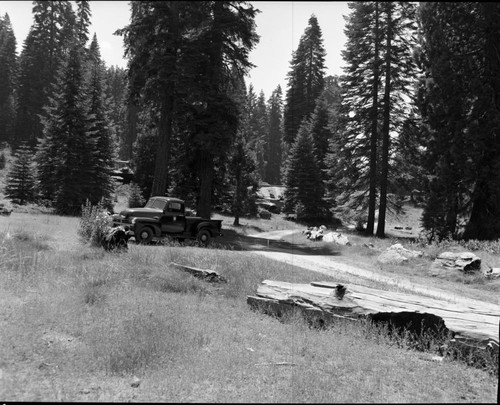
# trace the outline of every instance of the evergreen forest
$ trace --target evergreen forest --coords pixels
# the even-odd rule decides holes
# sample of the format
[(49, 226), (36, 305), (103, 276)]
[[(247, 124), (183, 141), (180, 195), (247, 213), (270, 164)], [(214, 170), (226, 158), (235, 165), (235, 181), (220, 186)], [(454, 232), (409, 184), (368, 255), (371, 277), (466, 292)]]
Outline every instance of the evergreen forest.
[[(423, 210), (422, 225), (429, 240), (458, 239), (496, 240), (500, 235), (500, 2), (350, 2), (343, 29), (347, 39), (342, 55), (344, 63), (342, 76), (327, 76), (322, 30), (313, 14), (290, 58), (286, 89), (277, 86), (268, 96), (245, 80), (253, 65), (248, 55), (260, 42), (255, 22), (259, 2), (236, 1), (130, 1), (130, 22), (114, 34), (122, 37), (127, 69), (106, 65), (101, 56), (97, 34), (90, 32), (92, 1), (33, 1), (31, 28), (26, 38), (15, 38), (9, 14), (0, 15), (0, 145), (11, 150), (14, 158), (2, 193), (16, 204), (34, 203), (52, 207), (59, 215), (80, 215), (85, 201), (112, 209), (117, 167), (125, 161), (133, 175), (132, 185), (140, 201), (154, 195), (170, 195), (184, 199), (201, 216), (209, 218), (216, 209), (232, 215), (237, 226), (240, 217), (256, 215), (256, 192), (264, 184), (285, 186), (283, 212), (301, 223), (328, 224), (339, 218), (353, 219), (366, 234), (384, 237), (387, 212), (398, 209), (405, 198), (417, 196)], [(19, 55), (15, 44), (23, 40)]]

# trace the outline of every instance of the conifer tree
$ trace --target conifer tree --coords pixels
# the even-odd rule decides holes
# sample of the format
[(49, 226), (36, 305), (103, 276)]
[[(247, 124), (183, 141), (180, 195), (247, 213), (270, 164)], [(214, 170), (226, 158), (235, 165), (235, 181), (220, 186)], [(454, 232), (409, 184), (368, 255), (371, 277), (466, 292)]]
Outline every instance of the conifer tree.
[(265, 173), (265, 169), (267, 162), (267, 158), (266, 151), (268, 143), (267, 135), (268, 127), (268, 114), (263, 91), (262, 90), (257, 98), (253, 92), (253, 87), (251, 84), (250, 87), (248, 97), (248, 110), (247, 114), (249, 115), (248, 125), (249, 127), (247, 140), (249, 149), (253, 150), (259, 179), (264, 179)]
[(39, 167), (38, 178), (42, 194), (52, 200), (57, 213), (65, 215), (79, 215), (82, 206), (93, 192), (93, 179), (95, 174), (93, 166), (96, 140), (91, 138), (89, 127), (90, 120), (84, 89), (84, 79), (82, 63), (82, 49), (78, 46), (74, 46), (70, 51), (67, 62), (60, 70), (57, 86), (54, 90), (54, 97), (46, 110), (46, 115), (42, 118), (44, 125), (44, 137), (38, 146), (37, 159)]
[(92, 158), (90, 165), (93, 173), (90, 179), (90, 192), (88, 198), (93, 205), (100, 201), (109, 209), (112, 205), (111, 198), (114, 188), (112, 177), (113, 163), (116, 157), (114, 152), (115, 148), (112, 130), (109, 125), (109, 116), (105, 105), (104, 80), (104, 74), (105, 68), (101, 60), (99, 48), (95, 34), (90, 49), (90, 75), (88, 87), (89, 111), (88, 109), (89, 117), (88, 129), (90, 135), (86, 146), (89, 150)]
[(308, 220), (325, 219), (329, 217), (329, 213), (323, 201), (323, 186), (318, 166), (314, 155), (312, 133), (312, 127), (309, 120), (304, 119), (297, 135), (297, 138), (291, 148), (290, 152), (286, 165), (285, 181), (284, 206), (283, 210), (287, 213), (295, 213), (298, 220)]
[[(134, 181), (140, 189), (144, 197), (148, 198), (152, 196), (152, 188), (154, 176), (154, 160), (150, 157), (155, 155), (158, 134), (155, 130), (152, 118), (150, 116), (151, 112), (148, 108), (140, 114), (138, 127), (139, 133), (133, 147), (134, 154), (131, 160), (131, 165), (134, 172)], [(185, 170), (181, 170), (174, 176), (178, 181), (181, 176), (186, 175)], [(173, 154), (181, 159), (181, 155), (180, 150)], [(174, 193), (184, 198), (185, 196), (178, 191)], [(179, 162), (178, 166), (185, 169)]]
[(252, 199), (249, 189), (257, 189), (257, 183), (254, 173), (256, 169), (255, 163), (248, 149), (248, 145), (244, 140), (241, 132), (233, 147), (233, 151), (229, 160), (229, 173), (234, 179), (234, 189), (231, 207), (231, 211), (234, 216), (234, 226), (240, 226), (239, 220), (242, 215), (251, 211), (249, 205)]
[(15, 119), (15, 91), (18, 68), (17, 67), (16, 44), (16, 40), (8, 14), (4, 15), (3, 19), (0, 15), (0, 143), (5, 142), (12, 142)]
[(14, 153), (14, 159), (6, 178), (5, 195), (16, 204), (25, 205), (25, 204), (34, 200), (35, 181), (33, 159), (33, 151), (25, 144), (21, 144)]
[(127, 74), (125, 70), (116, 66), (112, 66), (107, 68), (104, 74), (106, 83), (105, 90), (105, 95), (108, 102), (110, 124), (113, 128), (113, 131), (116, 135), (116, 140), (118, 144), (118, 154), (121, 160), (129, 160), (131, 156), (127, 154), (132, 152), (132, 145), (135, 140), (136, 136), (129, 140), (128, 135), (128, 116), (127, 118), (128, 109)]
[(416, 5), (412, 3), (396, 2), (352, 2), (348, 5), (352, 10), (346, 26), (347, 44), (343, 56), (346, 62), (345, 74), (342, 78), (343, 114), (346, 118), (346, 130), (338, 143), (347, 171), (343, 173), (349, 181), (344, 181), (340, 204), (367, 211), (367, 233), (372, 234), (374, 229), (377, 188), (380, 194), (379, 221), (377, 235), (383, 237), (385, 233), (385, 214), (387, 207), (387, 196), (392, 186), (390, 182), (392, 161), (397, 143), (391, 141), (393, 136), (397, 136), (409, 113), (408, 100), (412, 100), (416, 67), (412, 57), (412, 49), (416, 28), (414, 13)]
[(281, 149), (283, 133), (283, 105), (281, 88), (279, 85), (273, 92), (268, 101), (268, 109), (269, 113), (268, 126), (268, 137), (266, 174), (265, 175), (264, 180), (273, 185), (281, 184), (281, 177), (282, 147)]
[(500, 65), (498, 58), (498, 43), (500, 36), (498, 21), (500, 9), (496, 3), (452, 2), (448, 3), (423, 3), (420, 7), (422, 61), (426, 70), (420, 88), (419, 106), (428, 137), (424, 162), (430, 178), (427, 200), (422, 219), (423, 226), (429, 233), (429, 238), (497, 239), (500, 235), (500, 206), (498, 202), (500, 194), (499, 158), (500, 150), (497, 135), (500, 118), (499, 105), (500, 86), (498, 80)]
[(314, 111), (316, 100), (324, 88), (325, 52), (323, 45), (322, 33), (317, 20), (316, 16), (312, 15), (309, 20), (307, 28), (301, 38), (297, 49), (293, 54), (290, 71), (288, 74), (288, 86), (286, 94), (286, 101), (284, 113), (284, 139), (289, 146), (293, 143), (300, 125), (304, 118), (309, 118), (310, 114)]
[(91, 19), (90, 2), (87, 0), (79, 0), (75, 1), (77, 6), (76, 17), (76, 27), (75, 32), (77, 40), (81, 47), (85, 47), (89, 40), (89, 27), (91, 23)]
[(33, 12), (34, 22), (24, 42), (20, 60), (18, 94), (18, 99), (16, 113), (15, 136), (15, 143), (26, 141), (33, 147), (36, 143), (37, 139), (42, 137), (43, 127), (39, 117), (43, 112), (43, 108), (48, 102), (56, 76), (62, 63), (67, 55), (70, 45), (74, 40), (75, 15), (69, 1), (33, 1)]

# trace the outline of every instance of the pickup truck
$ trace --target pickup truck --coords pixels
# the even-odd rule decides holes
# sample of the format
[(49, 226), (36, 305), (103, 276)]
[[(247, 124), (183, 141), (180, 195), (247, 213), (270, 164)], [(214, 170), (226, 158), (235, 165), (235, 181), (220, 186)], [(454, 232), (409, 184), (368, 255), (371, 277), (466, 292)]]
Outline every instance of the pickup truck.
[(200, 217), (186, 216), (184, 201), (177, 198), (160, 196), (156, 196), (149, 199), (144, 208), (128, 208), (112, 216), (113, 226), (127, 226), (130, 230), (134, 232), (134, 237), (137, 243), (146, 244), (150, 243), (154, 238), (161, 238), (167, 236), (180, 241), (187, 239), (197, 239), (202, 245), (207, 245), (213, 237), (222, 236), (221, 230), (222, 220), (217, 220), (205, 219)]

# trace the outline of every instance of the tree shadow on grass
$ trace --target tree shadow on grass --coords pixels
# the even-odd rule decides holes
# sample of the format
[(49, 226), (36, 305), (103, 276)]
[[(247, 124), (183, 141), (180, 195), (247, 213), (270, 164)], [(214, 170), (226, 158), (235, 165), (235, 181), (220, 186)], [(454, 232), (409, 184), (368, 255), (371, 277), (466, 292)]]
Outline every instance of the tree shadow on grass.
[(256, 237), (251, 237), (247, 235), (240, 234), (234, 230), (230, 229), (224, 229), (222, 237), (218, 237), (214, 239), (215, 243), (232, 250), (241, 251), (258, 250), (274, 252), (281, 252), (299, 255), (315, 255), (336, 256), (341, 255), (341, 247), (334, 244), (328, 244), (321, 242), (308, 241), (304, 235), (304, 243), (293, 243), (282, 239), (278, 240), (274, 240)]

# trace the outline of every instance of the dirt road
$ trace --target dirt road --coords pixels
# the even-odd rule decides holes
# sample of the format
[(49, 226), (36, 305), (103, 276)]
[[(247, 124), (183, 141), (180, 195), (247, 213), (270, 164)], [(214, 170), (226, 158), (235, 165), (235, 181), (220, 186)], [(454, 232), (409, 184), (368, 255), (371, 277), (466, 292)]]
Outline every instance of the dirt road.
[[(412, 292), (447, 301), (468, 304), (475, 307), (480, 306), (484, 306), (485, 302), (463, 297), (438, 288), (420, 285), (412, 282), (403, 277), (392, 274), (385, 274), (379, 269), (369, 270), (346, 263), (340, 256), (305, 255), (294, 253), (290, 251), (276, 249), (268, 250), (265, 245), (261, 245), (260, 248), (255, 247), (250, 251), (255, 254), (320, 273), (335, 277), (336, 274), (345, 273), (371, 280), (398, 287)], [(247, 236), (257, 238), (261, 241), (266, 240), (278, 241), (286, 235), (290, 235), (298, 231), (284, 230), (256, 234)], [(498, 312), (500, 315), (500, 302), (499, 300)], [(488, 302), (488, 306), (495, 305)]]

